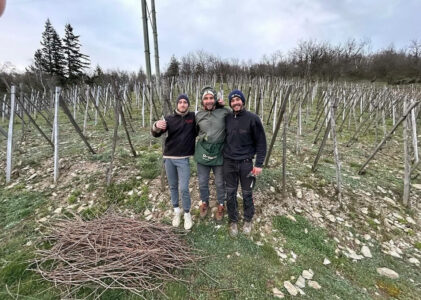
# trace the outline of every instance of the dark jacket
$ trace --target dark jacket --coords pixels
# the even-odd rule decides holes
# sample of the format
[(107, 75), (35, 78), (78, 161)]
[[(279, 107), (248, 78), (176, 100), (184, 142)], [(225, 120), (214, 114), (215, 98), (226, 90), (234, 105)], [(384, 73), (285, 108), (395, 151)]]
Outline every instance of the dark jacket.
[(183, 116), (174, 111), (174, 114), (169, 115), (164, 118), (167, 123), (167, 127), (165, 131), (156, 128), (155, 123), (153, 126), (151, 132), (154, 137), (160, 137), (164, 132), (168, 132), (168, 135), (165, 141), (164, 153), (162, 154), (165, 156), (190, 156), (194, 154), (195, 148), (195, 139), (197, 135), (196, 131), (196, 127), (195, 116), (194, 112), (189, 112)]
[(260, 118), (255, 114), (244, 109), (237, 114), (231, 113), (225, 117), (225, 122), (226, 138), (223, 152), (225, 158), (236, 160), (252, 159), (256, 154), (255, 167), (262, 167), (266, 156), (267, 146), (264, 129)]

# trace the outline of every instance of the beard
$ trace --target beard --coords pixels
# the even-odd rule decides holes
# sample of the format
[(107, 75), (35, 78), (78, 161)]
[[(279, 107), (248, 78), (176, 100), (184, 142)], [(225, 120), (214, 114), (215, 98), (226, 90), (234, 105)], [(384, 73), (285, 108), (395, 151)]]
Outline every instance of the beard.
[(243, 107), (243, 105), (239, 104), (235, 104), (237, 105), (233, 105), (232, 108), (234, 110), (241, 110)]

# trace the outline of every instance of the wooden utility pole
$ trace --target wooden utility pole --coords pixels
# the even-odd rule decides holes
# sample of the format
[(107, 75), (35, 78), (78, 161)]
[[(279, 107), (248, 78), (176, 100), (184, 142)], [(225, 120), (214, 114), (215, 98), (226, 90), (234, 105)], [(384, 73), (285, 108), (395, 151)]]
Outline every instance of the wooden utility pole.
[(144, 39), (145, 58), (146, 68), (146, 72), (148, 80), (150, 83), (152, 78), (151, 73), (150, 52), (149, 47), (149, 36), (148, 32), (147, 15), (147, 7), (146, 0), (141, 0), (142, 10), (143, 29)]
[(160, 75), (159, 58), (158, 41), (157, 26), (156, 19), (155, 0), (151, 0), (151, 4), (152, 22), (153, 37), (154, 43), (155, 65), (155, 70), (156, 80), (159, 81), (160, 79)]

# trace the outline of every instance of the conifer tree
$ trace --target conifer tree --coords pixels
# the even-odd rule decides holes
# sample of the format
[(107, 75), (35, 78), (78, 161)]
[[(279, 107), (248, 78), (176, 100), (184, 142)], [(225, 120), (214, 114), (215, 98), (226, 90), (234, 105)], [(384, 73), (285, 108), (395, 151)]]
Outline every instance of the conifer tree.
[(169, 77), (178, 76), (179, 74), (179, 69), (180, 63), (176, 58), (174, 55), (171, 58), (166, 74)]
[(63, 47), (65, 55), (66, 75), (69, 80), (74, 80), (79, 78), (83, 74), (83, 70), (89, 67), (90, 62), (89, 60), (89, 56), (81, 53), (80, 50), (81, 45), (79, 41), (80, 36), (73, 33), (73, 29), (70, 24), (66, 24), (65, 29), (65, 36), (63, 40), (64, 45)]
[(64, 59), (62, 43), (60, 38), (56, 31), (52, 25), (49, 19), (47, 19), (41, 41), (42, 48), (37, 50), (34, 55), (34, 66), (33, 68), (51, 75), (55, 75), (60, 77), (64, 77)]

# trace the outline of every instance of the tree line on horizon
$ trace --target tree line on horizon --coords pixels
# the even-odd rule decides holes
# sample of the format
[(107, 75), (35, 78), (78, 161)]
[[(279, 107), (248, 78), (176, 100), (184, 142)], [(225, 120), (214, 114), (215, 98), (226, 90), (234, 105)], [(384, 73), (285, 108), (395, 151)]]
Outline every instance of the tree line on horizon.
[[(339, 80), (366, 80), (374, 82), (385, 82), (391, 84), (404, 84), (421, 83), (421, 41), (413, 40), (406, 48), (396, 49), (392, 46), (374, 52), (370, 50), (370, 42), (351, 39), (342, 44), (335, 45), (325, 42), (311, 40), (299, 42), (295, 48), (285, 54), (279, 51), (263, 56), (259, 62), (247, 61), (241, 61), (235, 58), (224, 59), (203, 50), (188, 53), (182, 57), (178, 58), (173, 55), (162, 73), (162, 77), (169, 78), (180, 76), (202, 76), (216, 75), (219, 81), (226, 82), (228, 77), (237, 76), (257, 77), (272, 76), (288, 78), (300, 78), (310, 80), (334, 81)], [(98, 65), (91, 70), (89, 56), (81, 52), (80, 36), (75, 34), (71, 25), (66, 23), (64, 36), (62, 40), (47, 18), (41, 40), (41, 48), (35, 51), (33, 64), (26, 69), (25, 73), (21, 74), (14, 72), (9, 61), (0, 66), (0, 92), (6, 92), (6, 86), (4, 82), (23, 82), (30, 86), (41, 86), (58, 84), (63, 86), (76, 83), (97, 84), (108, 83), (117, 77), (120, 81), (145, 81), (146, 77), (142, 68), (137, 72), (130, 72), (118, 70), (104, 70)]]
[(172, 55), (165, 74), (169, 76), (213, 74), (224, 76), (242, 75), (251, 77), (276, 76), (289, 78), (294, 77), (325, 81), (344, 80), (364, 80), (386, 82), (390, 84), (421, 83), (421, 41), (412, 40), (407, 48), (396, 50), (393, 45), (375, 52), (369, 52), (370, 43), (365, 41), (357, 42), (354, 38), (341, 45), (332, 45), (326, 42), (320, 42), (311, 40), (299, 42), (297, 46), (285, 55), (278, 51), (270, 55), (264, 55), (260, 62), (245, 61), (241, 62), (237, 59), (223, 59), (202, 50), (189, 53), (179, 59)]

